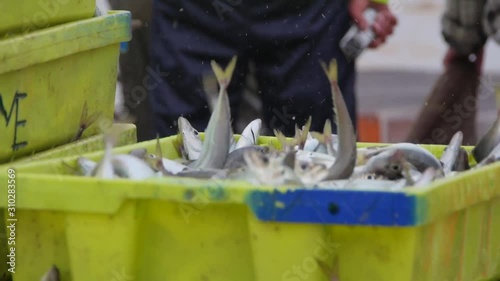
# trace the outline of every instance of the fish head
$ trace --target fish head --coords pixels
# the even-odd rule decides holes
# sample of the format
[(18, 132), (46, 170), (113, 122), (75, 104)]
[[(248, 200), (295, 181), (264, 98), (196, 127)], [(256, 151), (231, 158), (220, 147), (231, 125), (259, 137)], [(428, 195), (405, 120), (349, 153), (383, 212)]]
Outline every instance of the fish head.
[(307, 186), (315, 185), (322, 180), (328, 175), (328, 170), (327, 166), (321, 163), (317, 163), (297, 160), (295, 163), (294, 171), (297, 176), (301, 182), (303, 184)]
[(194, 160), (198, 158), (202, 148), (202, 143), (201, 138), (198, 131), (193, 127), (187, 119), (182, 116), (178, 118), (178, 122), (179, 134), (182, 139), (182, 145), (183, 149), (181, 151), (186, 154), (187, 158), (190, 160)]

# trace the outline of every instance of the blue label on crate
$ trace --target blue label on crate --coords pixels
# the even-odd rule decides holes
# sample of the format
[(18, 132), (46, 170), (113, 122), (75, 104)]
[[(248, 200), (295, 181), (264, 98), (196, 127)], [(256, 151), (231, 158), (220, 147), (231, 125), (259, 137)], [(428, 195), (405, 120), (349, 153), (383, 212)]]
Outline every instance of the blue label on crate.
[(401, 226), (411, 226), (416, 225), (416, 197), (402, 193), (388, 192), (333, 190), (304, 190), (298, 189), (285, 192), (276, 191), (272, 192), (266, 191), (252, 191), (247, 201), (257, 218), (263, 221), (271, 221), (301, 223), (310, 223), (356, 225)]

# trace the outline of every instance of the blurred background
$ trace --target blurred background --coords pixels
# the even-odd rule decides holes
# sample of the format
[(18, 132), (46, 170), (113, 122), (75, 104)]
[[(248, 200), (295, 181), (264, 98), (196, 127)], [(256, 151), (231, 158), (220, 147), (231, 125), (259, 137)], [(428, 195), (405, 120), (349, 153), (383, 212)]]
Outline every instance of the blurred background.
[[(359, 127), (360, 140), (370, 142), (395, 142), (404, 141), (409, 130), (436, 81), (443, 71), (443, 59), (447, 46), (442, 38), (440, 21), (444, 5), (444, 0), (392, 0), (389, 5), (398, 18), (399, 23), (393, 35), (384, 46), (376, 50), (369, 50), (362, 54), (357, 63), (359, 74), (357, 84)], [(117, 104), (116, 122), (131, 122), (137, 124), (138, 141), (148, 140), (155, 137), (151, 116), (149, 100), (132, 98), (131, 93), (135, 87), (142, 87), (144, 77), (148, 75), (147, 60), (151, 0), (132, 1), (124, 0), (109, 0), (112, 9), (122, 9), (131, 11), (133, 19), (133, 38), (128, 47), (128, 51), (120, 56), (120, 84), (117, 88), (117, 95), (123, 94), (123, 105)], [(488, 42), (485, 51), (483, 70), (484, 82), (500, 85), (500, 47), (493, 42)], [(250, 72), (241, 110), (240, 129), (259, 115), (260, 103), (256, 94), (256, 86)], [(480, 101), (477, 114), (477, 135), (482, 135), (487, 131), (496, 118), (495, 94)], [(117, 102), (121, 100), (118, 95)]]

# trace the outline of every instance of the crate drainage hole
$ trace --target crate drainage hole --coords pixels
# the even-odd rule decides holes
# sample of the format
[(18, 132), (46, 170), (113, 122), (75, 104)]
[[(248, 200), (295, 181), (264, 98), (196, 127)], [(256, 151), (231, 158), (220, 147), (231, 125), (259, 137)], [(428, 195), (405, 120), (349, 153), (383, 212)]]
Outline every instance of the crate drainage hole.
[(329, 203), (328, 206), (328, 210), (330, 214), (335, 215), (340, 211), (338, 205), (334, 203)]

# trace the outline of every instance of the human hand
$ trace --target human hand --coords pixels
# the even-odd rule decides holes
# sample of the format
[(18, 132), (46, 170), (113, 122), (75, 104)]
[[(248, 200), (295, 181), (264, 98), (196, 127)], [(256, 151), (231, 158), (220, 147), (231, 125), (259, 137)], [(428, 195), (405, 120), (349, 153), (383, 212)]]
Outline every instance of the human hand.
[(484, 47), (482, 48), (477, 52), (473, 54), (471, 54), (475, 56), (475, 60), (471, 61), (469, 55), (461, 55), (456, 51), (452, 48), (450, 47), (445, 55), (443, 63), (446, 68), (448, 68), (451, 63), (455, 61), (462, 60), (466, 60), (471, 62), (475, 64), (476, 70), (480, 73), (482, 72), (482, 68), (484, 52)]
[(361, 30), (368, 28), (368, 24), (363, 14), (367, 8), (371, 7), (377, 11), (377, 15), (372, 28), (375, 34), (375, 37), (373, 41), (369, 46), (371, 48), (376, 48), (384, 43), (387, 39), (393, 32), (394, 28), (397, 24), (397, 19), (393, 13), (391, 12), (386, 4), (375, 3), (368, 0), (350, 0), (349, 7), (349, 13), (356, 23)]

